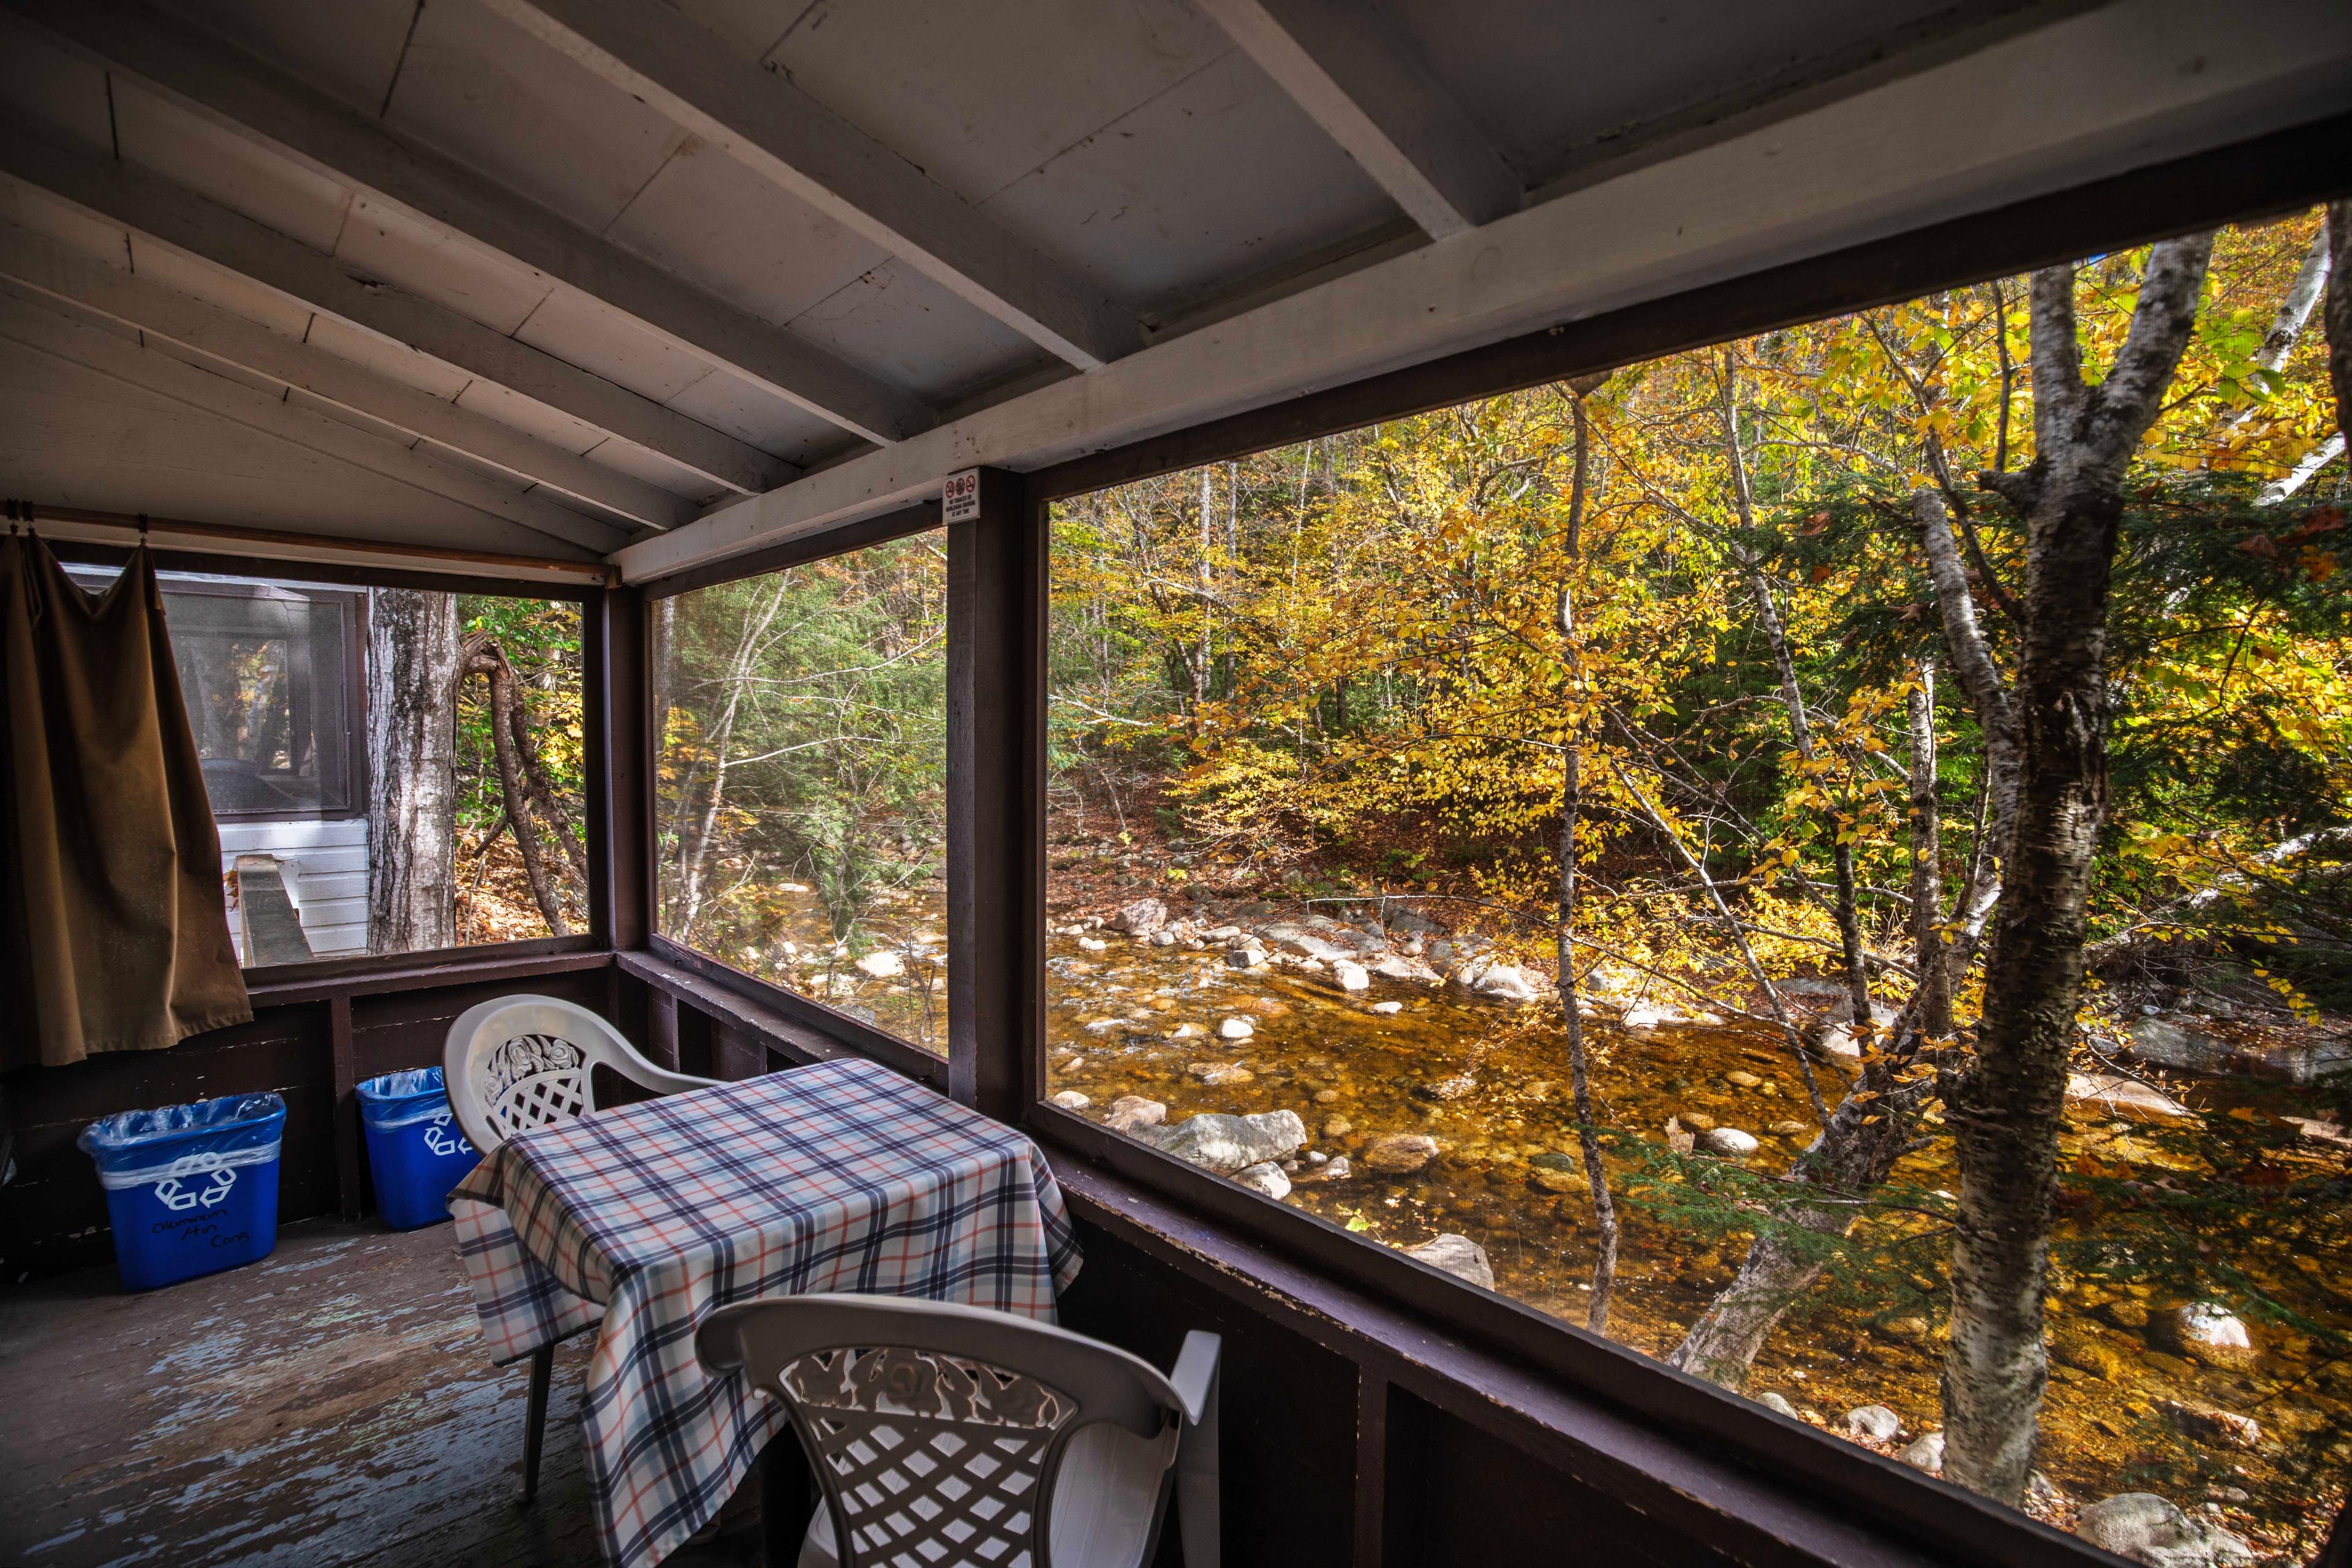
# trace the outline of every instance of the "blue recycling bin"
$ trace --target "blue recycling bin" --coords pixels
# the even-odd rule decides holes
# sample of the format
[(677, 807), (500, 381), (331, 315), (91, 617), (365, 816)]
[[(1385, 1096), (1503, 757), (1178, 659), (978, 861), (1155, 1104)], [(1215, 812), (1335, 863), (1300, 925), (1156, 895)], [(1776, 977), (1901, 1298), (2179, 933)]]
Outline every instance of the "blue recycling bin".
[(126, 1290), (142, 1291), (247, 1264), (268, 1256), (276, 1240), (280, 1148), (287, 1107), (277, 1093), (256, 1093), (110, 1115), (87, 1126), (76, 1142), (93, 1160), (107, 1197), (120, 1278)]
[(445, 1089), (443, 1068), (402, 1070), (357, 1084), (363, 1133), (380, 1217), (393, 1229), (412, 1229), (449, 1220), (448, 1195), (480, 1159), (456, 1121)]

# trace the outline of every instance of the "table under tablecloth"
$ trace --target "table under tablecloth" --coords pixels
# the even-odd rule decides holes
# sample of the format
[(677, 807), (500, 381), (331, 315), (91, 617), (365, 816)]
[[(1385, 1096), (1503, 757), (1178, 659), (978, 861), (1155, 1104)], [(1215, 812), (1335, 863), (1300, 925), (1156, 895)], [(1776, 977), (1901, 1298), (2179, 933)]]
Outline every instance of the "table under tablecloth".
[(710, 1378), (695, 1359), (694, 1334), (706, 1313), (719, 1304), (772, 1295), (845, 1291), (940, 1299), (1052, 1320), (1057, 1290), (1076, 1276), (1080, 1258), (1058, 1187), (1040, 1151), (1024, 1136), (872, 1062), (845, 1059), (614, 1109), (516, 1137), (495, 1151), (452, 1194), (462, 1262), (493, 1357), (510, 1361), (604, 1318), (583, 1401), (583, 1445), (606, 1558), (624, 1568), (654, 1564), (712, 1517), (785, 1419), (781, 1407), (735, 1376)]

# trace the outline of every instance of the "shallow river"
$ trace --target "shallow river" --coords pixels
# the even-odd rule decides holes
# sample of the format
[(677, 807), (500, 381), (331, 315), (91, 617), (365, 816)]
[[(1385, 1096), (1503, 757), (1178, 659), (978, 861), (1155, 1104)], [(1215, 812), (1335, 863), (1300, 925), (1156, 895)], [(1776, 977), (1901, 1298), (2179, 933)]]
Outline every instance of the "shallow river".
[[(1097, 1120), (1126, 1093), (1166, 1102), (1170, 1121), (1202, 1111), (1297, 1110), (1317, 1152), (1354, 1155), (1381, 1133), (1426, 1132), (1445, 1147), (1438, 1160), (1409, 1177), (1367, 1174), (1297, 1184), (1286, 1201), (1397, 1247), (1457, 1231), (1484, 1247), (1503, 1292), (1582, 1324), (1594, 1242), (1588, 1199), (1553, 1170), (1577, 1151), (1559, 1030), (1454, 990), (1379, 981), (1353, 997), (1296, 970), (1230, 968), (1218, 951), (1152, 947), (1105, 932), (1048, 940), (1048, 1030), (1055, 1090), (1078, 1090)], [(2062, 1271), (2053, 1308), (2053, 1377), (2044, 1414), (2042, 1465), (2065, 1499), (2053, 1516), (2121, 1490), (2157, 1490), (2248, 1537), (2266, 1562), (2309, 1561), (2352, 1464), (2352, 1281), (2295, 1247), (2295, 1218), (2252, 1244), (2223, 1211), (2198, 1219), (2202, 1251), (2305, 1320), (2301, 1326), (2256, 1323), (2253, 1366), (2227, 1371), (2163, 1353), (2133, 1324), (2187, 1299), (2147, 1281)], [(1881, 1403), (1904, 1421), (1895, 1449), (1940, 1425), (1937, 1387), (1945, 1296), (1943, 1243), (1925, 1220), (1909, 1247), (1841, 1300), (1800, 1303), (1759, 1357), (1748, 1393), (1773, 1393), (1841, 1433), (1850, 1408)], [(1748, 1168), (1778, 1173), (1817, 1130), (1792, 1060), (1775, 1035), (1746, 1027), (1590, 1025), (1599, 1120), (1663, 1149), (1667, 1118), (1696, 1113), (1761, 1141)], [(1667, 1352), (1738, 1266), (1744, 1247), (1620, 1198), (1626, 1223), (1610, 1335), (1654, 1355)], [(2189, 1184), (2211, 1167), (2167, 1149), (2151, 1126), (2084, 1104), (2071, 1109), (2061, 1159), (2095, 1176)], [(2283, 1086), (2208, 1079), (2171, 1089), (2233, 1130), (2272, 1124), (2274, 1111), (2308, 1110)], [(2284, 1180), (2347, 1175), (2342, 1152), (2318, 1144), (2258, 1159)], [(1940, 1142), (1906, 1163), (1895, 1178), (1927, 1194), (1952, 1184), (1948, 1144)], [(2235, 1429), (2185, 1413), (2212, 1409), (2252, 1417), (2263, 1436), (2251, 1447)], [(2096, 1234), (2096, 1203), (2067, 1209), (2062, 1230)], [(1226, 1017), (1248, 1018), (1255, 1032), (1236, 1043), (1216, 1036)], [(1894, 1243), (1903, 1222), (1890, 1219), (1877, 1239)], [(1614, 1188), (1634, 1162), (1615, 1159)]]

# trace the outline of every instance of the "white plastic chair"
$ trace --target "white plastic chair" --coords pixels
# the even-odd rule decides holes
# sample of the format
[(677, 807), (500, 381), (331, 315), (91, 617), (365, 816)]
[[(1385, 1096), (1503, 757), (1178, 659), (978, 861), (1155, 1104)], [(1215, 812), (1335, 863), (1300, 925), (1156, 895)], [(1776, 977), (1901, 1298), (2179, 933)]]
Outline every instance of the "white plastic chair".
[(1028, 1319), (958, 1304), (883, 1296), (814, 1294), (738, 1303), (712, 1311), (697, 1333), (699, 1360), (714, 1373), (741, 1373), (784, 1405), (824, 1497), (800, 1550), (797, 1568), (1137, 1568), (1151, 1560), (1172, 1486), (1186, 1568), (1216, 1568), (1219, 1563), (1218, 1337), (1190, 1332), (1171, 1375), (1111, 1345)]
[[(717, 1081), (668, 1071), (647, 1059), (604, 1018), (575, 1003), (527, 994), (495, 999), (470, 1008), (452, 1025), (445, 1045), (444, 1073), (449, 1102), (467, 1137), (485, 1156), (513, 1135), (573, 1120), (594, 1108), (593, 1069), (601, 1064), (625, 1079), (662, 1095), (715, 1086)], [(532, 1355), (527, 1420), (523, 1504), (536, 1497), (554, 1346), (541, 1345)]]

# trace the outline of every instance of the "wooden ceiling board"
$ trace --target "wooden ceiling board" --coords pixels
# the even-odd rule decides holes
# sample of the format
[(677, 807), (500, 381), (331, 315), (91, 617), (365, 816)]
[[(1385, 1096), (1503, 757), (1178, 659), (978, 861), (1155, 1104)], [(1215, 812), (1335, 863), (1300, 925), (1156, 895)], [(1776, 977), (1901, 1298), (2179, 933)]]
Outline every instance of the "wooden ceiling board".
[[(1115, 5), (1094, 0), (972, 0), (944, 5), (927, 0), (818, 1), (803, 7), (756, 7), (771, 16), (782, 8), (801, 11), (766, 57), (812, 96), (975, 206), (1173, 88), (1233, 48), (1222, 31), (1182, 0), (1133, 0)], [(741, 11), (745, 6), (695, 0), (688, 14)]]
[(592, 425), (486, 380), (473, 379), (455, 399), (457, 405), (519, 429), (561, 449), (583, 455), (606, 439), (606, 434)]
[(230, 270), (139, 236), (131, 236), (130, 243), (133, 275), (205, 301), (298, 342), (305, 339), (314, 313), (308, 308), (270, 289)]
[(334, 255), (354, 268), (510, 337), (532, 316), (556, 286), (535, 270), (418, 218), (400, 207), (363, 195), (356, 198)]
[(939, 405), (951, 402), (970, 388), (1000, 380), (1037, 363), (1058, 363), (1025, 337), (971, 306), (929, 278), (897, 259), (886, 259), (793, 319), (793, 329)]
[(520, 341), (650, 399), (665, 403), (714, 371), (709, 362), (578, 290), (557, 284), (512, 335)]
[(304, 340), (330, 353), (446, 400), (454, 400), (478, 379), (475, 375), (335, 316), (314, 311)]
[(1149, 319), (1164, 316), (1283, 264), (1391, 223), (1396, 209), (1379, 187), (1244, 55), (1233, 50), (1144, 106), (1064, 152), (985, 204), (985, 210)]
[(642, 189), (607, 231), (612, 238), (754, 316), (782, 326), (885, 259), (886, 252), (793, 197), (726, 153), (690, 141)]
[(79, 148), (110, 155), (115, 150), (105, 70), (61, 49), (15, 16), (0, 14), (0, 99), (21, 119), (47, 129)]
[(717, 370), (667, 400), (673, 409), (801, 467), (866, 444), (730, 371)]
[(585, 454), (588, 459), (706, 507), (728, 493), (703, 477), (621, 437), (605, 437)]
[(0, 489), (55, 505), (232, 521), (251, 526), (562, 558), (581, 558), (590, 552), (440, 496), (361, 468), (327, 454), (0, 340)]
[(237, 133), (153, 93), (117, 73), (112, 79), (115, 120), (122, 161), (149, 170), (322, 253), (334, 253), (352, 200), (351, 188), (251, 138)]
[(371, 116), (379, 115), (401, 69), (404, 44), (420, 16), (420, 0), (180, 0), (156, 2)]
[(11, 176), (0, 175), (0, 217), (125, 271), (130, 268), (130, 237), (126, 230)]
[(662, 116), (470, 0), (434, 0), (420, 16), (384, 118), (391, 124), (592, 230), (603, 232), (664, 165), (685, 139), (685, 132)]

